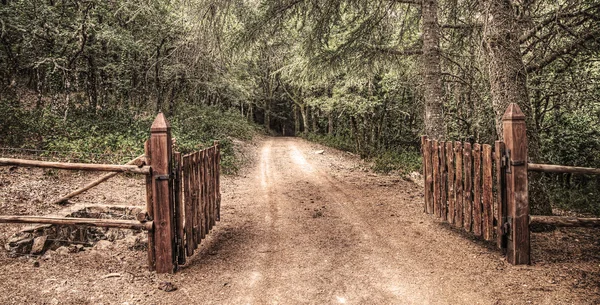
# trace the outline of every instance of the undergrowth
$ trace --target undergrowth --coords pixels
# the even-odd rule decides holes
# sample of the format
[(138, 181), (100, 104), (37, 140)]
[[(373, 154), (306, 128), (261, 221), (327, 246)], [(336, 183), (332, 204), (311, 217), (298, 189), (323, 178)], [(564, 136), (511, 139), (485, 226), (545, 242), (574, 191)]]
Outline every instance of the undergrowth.
[[(70, 109), (66, 121), (61, 113), (56, 113), (47, 108), (34, 110), (27, 110), (14, 103), (4, 101), (0, 103), (0, 113), (3, 113), (0, 122), (0, 132), (4, 135), (0, 139), (0, 146), (7, 147), (38, 150), (41, 155), (50, 154), (54, 157), (73, 158), (80, 162), (94, 162), (123, 163), (144, 153), (144, 142), (148, 139), (151, 125), (156, 114), (123, 109), (107, 109), (94, 112), (87, 109)], [(172, 128), (172, 137), (176, 139), (177, 150), (185, 154), (212, 145), (215, 140), (219, 140), (222, 148), (222, 165), (225, 173), (233, 173), (237, 171), (239, 163), (234, 154), (232, 138), (250, 140), (257, 128), (238, 114), (212, 107), (202, 105), (181, 107), (173, 116), (168, 118)]]
[(370, 149), (368, 153), (361, 152), (357, 152), (354, 144), (351, 140), (341, 137), (326, 135), (320, 135), (309, 133), (302, 136), (310, 141), (316, 142), (334, 148), (359, 154), (368, 161), (372, 161), (372, 169), (377, 172), (384, 173), (397, 172), (402, 175), (421, 170), (422, 158), (420, 152), (410, 148), (402, 148), (382, 150)]

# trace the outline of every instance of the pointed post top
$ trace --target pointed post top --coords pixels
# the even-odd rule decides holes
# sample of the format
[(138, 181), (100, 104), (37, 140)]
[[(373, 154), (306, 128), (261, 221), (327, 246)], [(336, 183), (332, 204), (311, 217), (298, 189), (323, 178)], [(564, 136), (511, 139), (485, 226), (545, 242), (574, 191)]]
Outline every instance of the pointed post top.
[(159, 112), (154, 121), (151, 127), (151, 132), (166, 132), (170, 129), (170, 125), (166, 118), (162, 112)]
[(525, 116), (518, 105), (515, 103), (511, 103), (507, 108), (503, 116), (502, 120), (505, 121), (525, 120)]

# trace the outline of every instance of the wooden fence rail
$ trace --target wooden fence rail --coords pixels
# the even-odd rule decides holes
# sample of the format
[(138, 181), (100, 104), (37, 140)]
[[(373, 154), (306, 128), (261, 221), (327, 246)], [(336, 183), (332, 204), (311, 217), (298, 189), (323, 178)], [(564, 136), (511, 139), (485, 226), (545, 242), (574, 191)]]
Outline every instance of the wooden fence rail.
[(49, 168), (71, 170), (101, 171), (120, 172), (126, 172), (146, 175), (150, 173), (150, 166), (145, 166), (139, 167), (135, 165), (125, 165), (103, 164), (75, 163), (52, 162), (9, 158), (0, 158), (0, 165), (9, 165), (27, 167), (34, 167)]

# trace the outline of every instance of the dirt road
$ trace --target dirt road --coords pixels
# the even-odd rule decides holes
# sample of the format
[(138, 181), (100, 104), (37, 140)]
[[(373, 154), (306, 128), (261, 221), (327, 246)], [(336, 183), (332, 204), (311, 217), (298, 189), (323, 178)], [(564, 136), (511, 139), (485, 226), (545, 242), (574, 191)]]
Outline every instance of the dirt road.
[[(348, 154), (325, 148), (324, 154), (314, 153), (323, 147), (295, 138), (267, 138), (252, 150), (255, 161), (240, 176), (224, 178), (222, 220), (185, 267), (175, 275), (158, 275), (145, 271), (144, 251), (122, 250), (116, 260), (113, 254), (102, 256), (85, 251), (68, 257), (56, 257), (35, 269), (27, 261), (1, 260), (0, 274), (5, 281), (0, 288), (0, 303), (17, 303), (21, 300), (37, 303), (57, 303), (154, 304), (593, 304), (598, 302), (598, 261), (564, 261), (521, 267), (509, 266), (492, 245), (473, 240), (468, 236), (422, 213), (422, 196), (420, 187), (397, 176), (379, 176), (368, 171), (360, 160)], [(179, 289), (169, 293), (157, 290), (158, 281), (172, 281)], [(123, 277), (102, 278), (102, 274), (119, 271)], [(32, 289), (36, 282), (51, 286), (44, 291)], [(29, 281), (29, 286), (18, 281)]]

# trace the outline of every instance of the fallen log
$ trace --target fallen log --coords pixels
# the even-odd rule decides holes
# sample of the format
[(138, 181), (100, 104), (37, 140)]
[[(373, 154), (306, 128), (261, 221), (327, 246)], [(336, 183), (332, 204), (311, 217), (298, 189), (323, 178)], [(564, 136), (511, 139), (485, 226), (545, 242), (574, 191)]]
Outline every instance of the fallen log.
[(139, 167), (134, 165), (125, 165), (103, 164), (74, 163), (51, 162), (31, 160), (6, 158), (0, 158), (0, 165), (9, 165), (29, 167), (54, 168), (58, 169), (73, 170), (101, 171), (120, 172), (125, 172), (148, 175), (150, 172), (150, 167), (148, 166)]
[(582, 218), (563, 216), (530, 216), (529, 225), (541, 224), (548, 225), (553, 225), (559, 227), (600, 227), (600, 218)]
[[(112, 172), (102, 176), (96, 180), (68, 194), (51, 202), (53, 204), (59, 204), (85, 192), (90, 189), (115, 176), (119, 174), (119, 172)], [(136, 158), (126, 163), (125, 165), (132, 165), (141, 166), (145, 164), (145, 161), (143, 161), (145, 155), (141, 155)]]
[(151, 231), (153, 229), (153, 222), (151, 221), (142, 223), (135, 220), (124, 220), (106, 219), (84, 218), (58, 217), (48, 216), (0, 216), (0, 223), (22, 223), (43, 224), (66, 225), (78, 225), (113, 228), (132, 229)]

